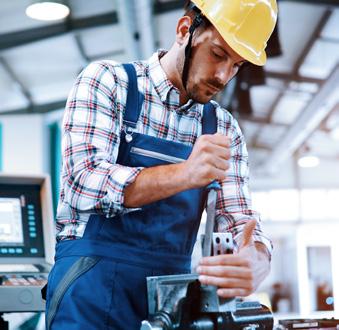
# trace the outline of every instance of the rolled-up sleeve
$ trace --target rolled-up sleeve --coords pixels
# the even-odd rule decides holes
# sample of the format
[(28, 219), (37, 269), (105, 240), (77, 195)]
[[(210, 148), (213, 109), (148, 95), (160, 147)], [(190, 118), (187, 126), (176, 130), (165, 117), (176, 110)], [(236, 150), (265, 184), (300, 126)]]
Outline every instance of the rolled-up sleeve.
[(231, 232), (237, 246), (240, 247), (244, 226), (249, 220), (254, 219), (258, 222), (253, 235), (254, 241), (263, 243), (267, 248), (268, 252), (271, 253), (273, 248), (270, 239), (263, 233), (262, 226), (259, 214), (252, 209), (250, 192), (249, 187), (249, 177), (248, 154), (244, 138), (237, 122), (229, 115), (228, 123), (226, 129), (226, 134), (231, 137), (231, 157), (229, 161), (230, 168), (227, 171), (227, 178), (221, 182), (222, 188), (218, 195), (216, 215), (217, 228), (219, 232)]
[(62, 190), (61, 195), (62, 203), (66, 203), (71, 209), (78, 213), (94, 213), (103, 214), (109, 217), (135, 210), (124, 207), (124, 189), (133, 182), (142, 169), (123, 166), (116, 163), (119, 148), (123, 111), (122, 98), (127, 97), (117, 90), (117, 84), (125, 82), (119, 80), (114, 66), (103, 62), (94, 62), (84, 69), (77, 79), (71, 91), (67, 101), (63, 123), (62, 156), (63, 163), (62, 170)]

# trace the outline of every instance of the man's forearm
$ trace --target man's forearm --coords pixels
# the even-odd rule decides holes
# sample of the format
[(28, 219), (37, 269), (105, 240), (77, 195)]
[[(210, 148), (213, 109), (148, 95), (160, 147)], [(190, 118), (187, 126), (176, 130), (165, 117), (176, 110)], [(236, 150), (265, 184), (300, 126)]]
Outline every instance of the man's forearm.
[(184, 177), (182, 168), (183, 164), (173, 164), (169, 165), (164, 165), (153, 167), (143, 169), (136, 178), (135, 181), (126, 187), (124, 197), (124, 207), (140, 207), (147, 204), (161, 200), (188, 189), (191, 189)]

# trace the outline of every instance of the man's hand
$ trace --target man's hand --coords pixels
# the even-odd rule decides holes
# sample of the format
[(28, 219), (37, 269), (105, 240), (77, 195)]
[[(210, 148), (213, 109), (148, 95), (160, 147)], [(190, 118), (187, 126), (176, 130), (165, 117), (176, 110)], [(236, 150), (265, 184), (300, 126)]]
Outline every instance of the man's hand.
[(215, 180), (224, 180), (227, 176), (226, 172), (229, 167), (228, 159), (229, 160), (231, 156), (230, 149), (231, 139), (228, 137), (219, 133), (211, 135), (206, 134), (199, 137), (194, 145), (192, 152), (188, 159), (182, 163), (182, 172), (184, 176), (183, 182), (187, 182), (189, 189), (194, 188), (199, 188), (207, 185)]
[(256, 220), (250, 220), (245, 226), (241, 245), (237, 254), (228, 254), (202, 258), (196, 271), (200, 274), (199, 279), (202, 284), (209, 285), (214, 285), (220, 287), (217, 291), (218, 295), (222, 297), (227, 298), (238, 296), (246, 296), (253, 293), (268, 273), (270, 264), (268, 255), (263, 244), (259, 243), (254, 243), (253, 238), (253, 234), (256, 224)]

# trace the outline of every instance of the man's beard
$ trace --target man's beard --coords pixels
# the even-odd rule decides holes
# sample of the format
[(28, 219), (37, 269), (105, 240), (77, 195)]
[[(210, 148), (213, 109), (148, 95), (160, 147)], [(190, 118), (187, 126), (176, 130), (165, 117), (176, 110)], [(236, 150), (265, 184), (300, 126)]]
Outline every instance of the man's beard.
[[(215, 94), (207, 95), (207, 93), (202, 93), (202, 91), (199, 87), (199, 83), (191, 82), (190, 78), (194, 73), (194, 67), (192, 71), (192, 57), (189, 62), (189, 66), (187, 79), (186, 86), (183, 86), (187, 94), (187, 97), (195, 102), (204, 104), (208, 102), (212, 99)], [(214, 79), (209, 79), (205, 81), (201, 81), (201, 84), (205, 86), (205, 84), (211, 85), (220, 91), (225, 87), (222, 83)], [(184, 61), (185, 63), (184, 57), (178, 57), (176, 63), (177, 69), (181, 74), (181, 79), (182, 81), (182, 76), (184, 65)]]
[[(205, 81), (204, 80), (199, 83), (194, 83), (194, 82), (190, 84), (190, 80), (188, 79), (187, 89), (187, 93), (190, 99), (195, 100), (193, 101), (200, 103), (204, 103), (202, 104), (209, 102), (218, 92), (222, 90), (225, 86), (218, 81), (211, 79), (209, 79)], [(209, 85), (216, 89), (216, 92), (209, 93), (202, 91)], [(201, 89), (199, 85), (204, 87)]]
[(207, 95), (202, 95), (201, 90), (199, 93), (199, 85), (197, 84), (192, 84), (194, 85), (190, 88), (188, 88), (187, 93), (190, 99), (191, 99), (195, 102), (200, 103), (206, 103), (210, 101), (212, 99), (213, 95), (212, 94), (210, 98), (207, 97)]

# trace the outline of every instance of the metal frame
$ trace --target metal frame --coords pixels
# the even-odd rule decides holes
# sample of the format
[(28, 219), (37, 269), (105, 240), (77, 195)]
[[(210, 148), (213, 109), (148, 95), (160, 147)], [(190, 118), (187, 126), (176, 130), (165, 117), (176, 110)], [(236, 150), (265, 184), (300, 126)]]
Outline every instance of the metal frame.
[(51, 25), (14, 32), (4, 34), (0, 34), (0, 51), (3, 50), (21, 46), (34, 42), (74, 32), (80, 31), (84, 29), (114, 24), (118, 23), (117, 11), (111, 12), (95, 16), (83, 18), (74, 18), (66, 20), (64, 23), (58, 23)]

